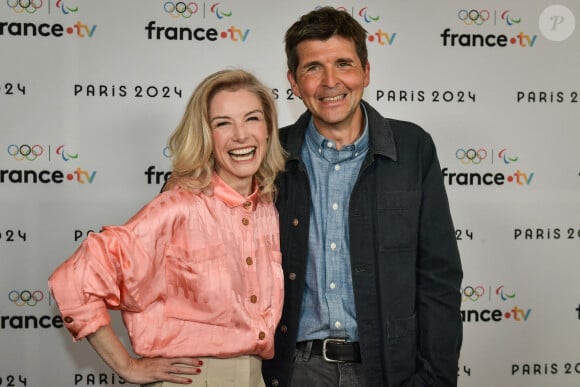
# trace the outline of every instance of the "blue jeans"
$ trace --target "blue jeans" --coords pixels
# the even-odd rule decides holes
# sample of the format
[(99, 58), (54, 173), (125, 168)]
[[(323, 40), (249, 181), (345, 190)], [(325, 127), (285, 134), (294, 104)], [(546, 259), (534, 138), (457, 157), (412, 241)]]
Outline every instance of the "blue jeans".
[(294, 365), (292, 374), (290, 380), (290, 387), (357, 387), (365, 387), (362, 363), (347, 362), (337, 363), (327, 362), (320, 356), (314, 355), (310, 353), (310, 346), (303, 349), (296, 349), (294, 357)]

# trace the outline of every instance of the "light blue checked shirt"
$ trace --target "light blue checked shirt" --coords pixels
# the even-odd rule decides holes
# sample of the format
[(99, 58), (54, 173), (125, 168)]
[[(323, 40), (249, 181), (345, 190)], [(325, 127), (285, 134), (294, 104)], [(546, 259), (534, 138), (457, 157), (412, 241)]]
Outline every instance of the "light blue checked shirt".
[(298, 334), (298, 341), (321, 339), (329, 337), (345, 338), (349, 341), (358, 341), (358, 335), (351, 272), (348, 217), (350, 196), (363, 160), (367, 153), (369, 144), (368, 123), (366, 112), (361, 104), (366, 122), (362, 136), (351, 145), (345, 146), (338, 152), (335, 143), (321, 136), (315, 128), (312, 119), (307, 130), (301, 154), (308, 173), (311, 192), (311, 201), (306, 281)]

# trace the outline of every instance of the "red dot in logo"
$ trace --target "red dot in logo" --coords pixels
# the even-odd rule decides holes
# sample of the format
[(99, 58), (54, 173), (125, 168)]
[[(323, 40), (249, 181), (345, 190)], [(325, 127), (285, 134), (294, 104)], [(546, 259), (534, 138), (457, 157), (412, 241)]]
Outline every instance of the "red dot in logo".
[(72, 27), (68, 27), (66, 30), (67, 33), (69, 34), (73, 34), (74, 31)]
[(513, 180), (513, 176), (508, 176), (507, 180), (509, 181), (507, 182), (512, 182)]
[(504, 314), (505, 318), (509, 319), (511, 316), (510, 312), (507, 312)]
[(373, 42), (374, 41), (374, 37), (375, 36), (371, 35), (368, 37), (368, 41)]
[(517, 41), (515, 37), (514, 39), (513, 36), (510, 40), (511, 45), (512, 44), (516, 44)]
[(67, 174), (66, 178), (68, 179), (66, 180), (72, 181), (74, 178), (73, 174), (69, 174), (71, 173)]
[(227, 32), (223, 31), (222, 33), (221, 31), (220, 37), (225, 39), (227, 36)]

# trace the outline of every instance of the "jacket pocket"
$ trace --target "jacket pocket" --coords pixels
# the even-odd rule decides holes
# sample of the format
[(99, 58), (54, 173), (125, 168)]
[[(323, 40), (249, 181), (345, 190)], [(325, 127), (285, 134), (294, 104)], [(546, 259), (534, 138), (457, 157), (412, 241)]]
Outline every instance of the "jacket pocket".
[(378, 240), (380, 250), (405, 249), (413, 249), (417, 247), (418, 234), (419, 230), (419, 219), (421, 200), (421, 192), (417, 191), (400, 191), (396, 192), (379, 192), (377, 198), (377, 208), (378, 214), (377, 219), (380, 236)]
[(167, 296), (165, 312), (167, 317), (215, 325), (223, 326), (231, 322), (232, 290), (231, 273), (226, 263), (226, 254), (224, 245), (220, 244), (196, 250), (188, 250), (174, 245), (169, 247), (166, 253), (167, 259), (166, 271), (167, 283)]

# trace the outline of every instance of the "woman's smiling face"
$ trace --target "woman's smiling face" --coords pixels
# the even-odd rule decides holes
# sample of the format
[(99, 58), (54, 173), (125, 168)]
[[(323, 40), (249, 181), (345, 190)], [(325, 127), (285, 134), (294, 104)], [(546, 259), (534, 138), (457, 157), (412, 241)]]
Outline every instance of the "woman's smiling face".
[(235, 91), (223, 90), (215, 94), (210, 102), (209, 111), (209, 120), (213, 138), (213, 152), (216, 164), (215, 168), (221, 179), (245, 197), (251, 193), (253, 177), (258, 170), (267, 152), (268, 128), (261, 100), (253, 93), (245, 89), (240, 89)]

